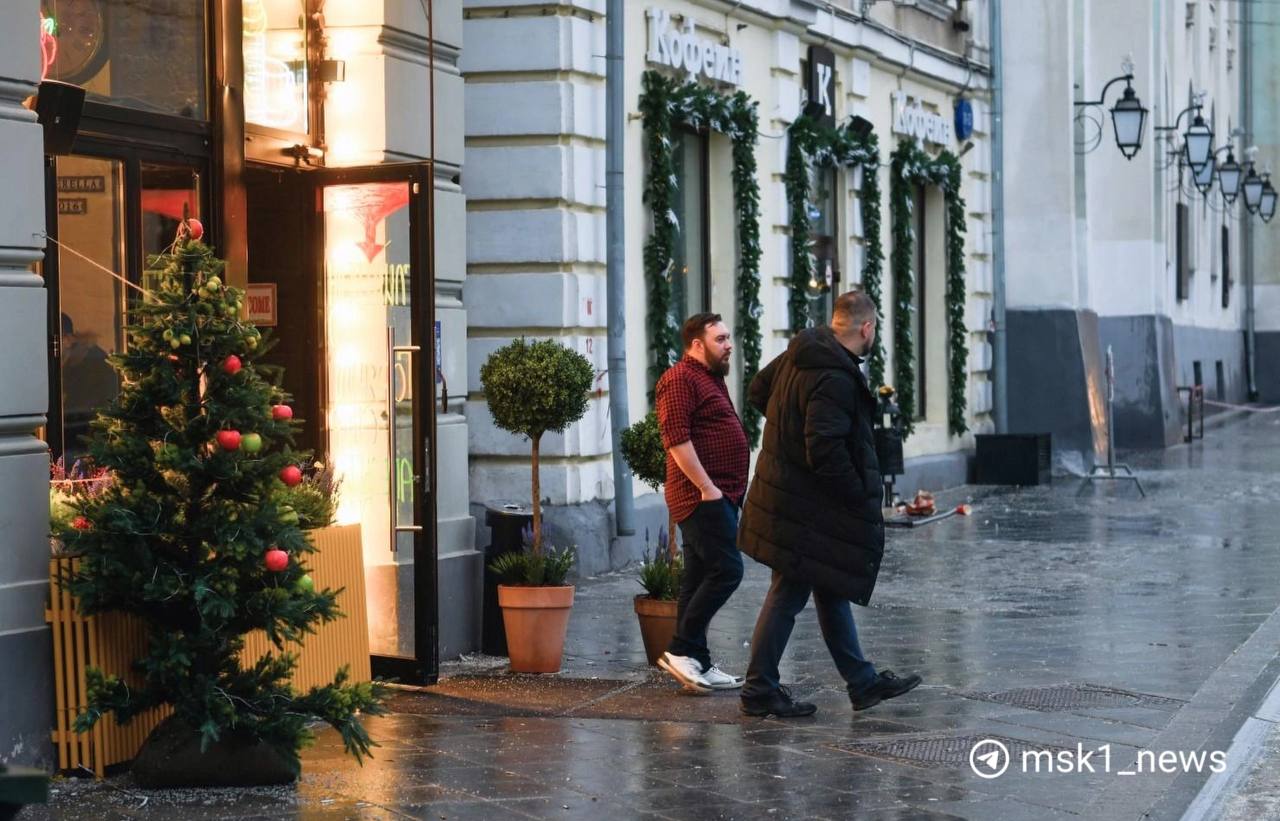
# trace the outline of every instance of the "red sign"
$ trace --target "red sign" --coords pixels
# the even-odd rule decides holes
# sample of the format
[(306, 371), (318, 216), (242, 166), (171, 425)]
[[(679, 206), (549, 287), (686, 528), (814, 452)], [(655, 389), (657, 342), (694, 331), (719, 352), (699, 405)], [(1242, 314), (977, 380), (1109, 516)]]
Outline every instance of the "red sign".
[(252, 324), (259, 326), (275, 326), (277, 322), (277, 289), (275, 283), (249, 283), (246, 289), (246, 299), (247, 321)]

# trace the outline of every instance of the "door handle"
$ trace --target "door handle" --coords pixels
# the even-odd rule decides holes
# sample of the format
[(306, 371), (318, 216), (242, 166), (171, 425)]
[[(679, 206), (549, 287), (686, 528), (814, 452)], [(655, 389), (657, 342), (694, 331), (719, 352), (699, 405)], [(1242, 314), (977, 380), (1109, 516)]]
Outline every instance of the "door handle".
[[(420, 351), (420, 345), (395, 345), (395, 328), (387, 327), (387, 348), (388, 352), (387, 373), (388, 462), (388, 475), (389, 489), (388, 502), (390, 506), (390, 551), (395, 554), (397, 547), (397, 534), (404, 532), (420, 533), (424, 528), (418, 524), (402, 525), (398, 523), (397, 471), (396, 454), (395, 371), (397, 353), (415, 353)], [(405, 378), (409, 378), (408, 371)]]

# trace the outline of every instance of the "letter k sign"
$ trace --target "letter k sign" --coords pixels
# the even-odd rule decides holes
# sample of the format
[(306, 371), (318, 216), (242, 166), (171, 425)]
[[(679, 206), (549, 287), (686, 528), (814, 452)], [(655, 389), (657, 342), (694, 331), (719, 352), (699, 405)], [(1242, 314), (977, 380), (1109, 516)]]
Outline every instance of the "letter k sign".
[(816, 65), (818, 84), (818, 98), (816, 102), (821, 105), (826, 116), (834, 116), (832, 98), (834, 91), (833, 84), (834, 76), (833, 67), (822, 63)]

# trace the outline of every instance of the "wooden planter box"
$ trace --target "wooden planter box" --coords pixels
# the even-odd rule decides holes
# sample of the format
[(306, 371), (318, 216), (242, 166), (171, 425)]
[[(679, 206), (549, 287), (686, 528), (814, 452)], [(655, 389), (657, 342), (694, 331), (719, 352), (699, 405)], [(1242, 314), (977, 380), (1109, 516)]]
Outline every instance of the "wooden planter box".
[[(74, 599), (59, 584), (60, 577), (76, 567), (77, 557), (56, 555), (50, 562), (50, 606), (46, 612), (53, 638), (56, 721), (52, 735), (61, 771), (87, 769), (102, 778), (107, 767), (132, 760), (153, 728), (172, 712), (167, 705), (139, 715), (122, 727), (109, 715), (102, 717), (91, 732), (79, 734), (72, 729), (75, 718), (87, 705), (86, 669), (93, 666), (137, 685), (139, 678), (130, 665), (146, 648), (145, 623), (129, 615), (114, 612), (86, 618), (78, 613)], [(331, 682), (340, 666), (349, 666), (353, 683), (371, 680), (364, 568), (359, 524), (318, 529), (309, 534), (318, 551), (309, 557), (309, 566), (317, 588), (345, 588), (336, 600), (345, 617), (321, 626), (297, 645), (285, 647), (299, 656), (292, 683), (298, 692)], [(260, 630), (246, 635), (243, 659), (254, 661), (277, 650)]]

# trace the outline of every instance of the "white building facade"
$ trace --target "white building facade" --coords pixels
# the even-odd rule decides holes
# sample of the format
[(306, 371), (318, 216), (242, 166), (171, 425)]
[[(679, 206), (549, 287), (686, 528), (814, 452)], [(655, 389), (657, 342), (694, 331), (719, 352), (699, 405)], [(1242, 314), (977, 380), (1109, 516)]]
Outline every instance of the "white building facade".
[[(1242, 248), (1248, 217), (1241, 200), (1226, 206), (1216, 179), (1207, 195), (1195, 189), (1193, 175), (1176, 153), (1198, 112), (1212, 129), (1217, 162), (1227, 161), (1229, 145), (1236, 160), (1246, 166), (1248, 138), (1232, 131), (1243, 126), (1241, 28), (1236, 4), (1212, 0), (1112, 2), (1081, 0), (1074, 2), (1002, 2), (1004, 103), (1004, 190), (1009, 369), (1009, 424), (1012, 431), (1053, 433), (1055, 453), (1079, 470), (1106, 456), (1105, 357), (1109, 347), (1115, 360), (1114, 442), (1119, 447), (1162, 447), (1182, 439), (1186, 398), (1177, 387), (1202, 384), (1210, 401), (1239, 402), (1247, 396)], [(1113, 84), (1103, 106), (1077, 106), (1077, 102), (1095, 101), (1109, 80), (1132, 73), (1132, 87), (1148, 112), (1142, 149), (1129, 161), (1119, 152), (1109, 112), (1127, 84)]]
[[(645, 247), (656, 221), (644, 195), (651, 163), (641, 102), (646, 71), (728, 95), (744, 93), (758, 114), (759, 136), (754, 148), (759, 194), (761, 368), (786, 348), (793, 322), (791, 211), (787, 185), (788, 131), (808, 101), (825, 103), (835, 126), (854, 118), (878, 138), (882, 327), (887, 383), (896, 373), (891, 155), (904, 140), (914, 142), (931, 163), (944, 152), (959, 156), (959, 195), (963, 198), (962, 285), (952, 291), (964, 314), (956, 329), (969, 351), (960, 368), (963, 434), (947, 424), (955, 392), (949, 383), (947, 201), (937, 184), (912, 188), (911, 221), (915, 393), (921, 399), (906, 447), (908, 467), (903, 489), (944, 487), (965, 482), (974, 433), (993, 430), (989, 328), (992, 292), (989, 67), (986, 2), (824, 3), (784, 0), (734, 3), (658, 1), (626, 4), (625, 94), (626, 334), (629, 422), (647, 413), (652, 382)], [(516, 336), (554, 337), (592, 359), (602, 377), (586, 417), (564, 433), (542, 439), (542, 474), (551, 538), (578, 544), (581, 572), (595, 572), (637, 558), (643, 539), (613, 540), (610, 503), (614, 495), (606, 366), (605, 119), (604, 0), (549, 4), (468, 0), (464, 4), (466, 108), (467, 283), (472, 507), (494, 498), (528, 498), (528, 444), (493, 427), (477, 374), (487, 355)], [(673, 322), (702, 309), (721, 313), (738, 336), (729, 386), (736, 405), (743, 395), (741, 233), (735, 213), (733, 139), (713, 127), (673, 131), (675, 248), (670, 273)], [(806, 204), (815, 269), (804, 299), (810, 323), (825, 322), (831, 296), (863, 284), (865, 256), (872, 243), (864, 216), (862, 167), (812, 170)], [(657, 496), (635, 483), (641, 535), (666, 520)], [(825, 87), (806, 82), (821, 62)], [(956, 132), (957, 102), (967, 115)]]

